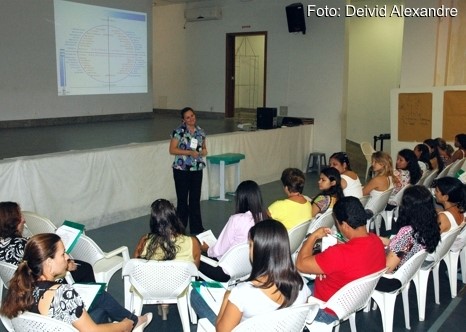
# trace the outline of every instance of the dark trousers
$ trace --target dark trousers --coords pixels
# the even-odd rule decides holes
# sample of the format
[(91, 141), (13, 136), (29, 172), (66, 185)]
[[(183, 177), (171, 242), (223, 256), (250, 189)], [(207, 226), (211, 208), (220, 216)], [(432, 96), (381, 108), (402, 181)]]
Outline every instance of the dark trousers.
[(88, 313), (96, 324), (102, 324), (115, 321), (119, 322), (126, 318), (133, 320), (133, 327), (137, 325), (138, 320), (137, 316), (133, 314), (118, 303), (110, 294), (103, 290), (103, 293), (97, 295)]
[(177, 198), (177, 213), (181, 221), (186, 228), (189, 221), (190, 234), (198, 234), (204, 231), (201, 214), (200, 205), (201, 190), (203, 174), (203, 170), (197, 171), (185, 171), (173, 169), (173, 173)]
[(215, 267), (202, 261), (200, 263), (199, 270), (200, 272), (209, 278), (219, 282), (226, 282), (230, 280), (230, 276), (226, 274), (220, 266)]

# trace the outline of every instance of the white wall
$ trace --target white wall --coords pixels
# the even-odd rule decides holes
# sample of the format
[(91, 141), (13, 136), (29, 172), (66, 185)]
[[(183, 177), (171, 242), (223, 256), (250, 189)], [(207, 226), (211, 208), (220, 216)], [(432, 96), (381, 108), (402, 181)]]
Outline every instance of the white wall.
[[(390, 132), (390, 90), (399, 87), (402, 48), (403, 26), (403, 19), (395, 17), (380, 17), (366, 18), (357, 17), (349, 19), (349, 62), (348, 85), (347, 139), (359, 143), (363, 141), (373, 142), (373, 136)], [(386, 4), (388, 9), (393, 4), (402, 4), (403, 0), (384, 1), (363, 0), (359, 1), (351, 1), (352, 5), (359, 7), (367, 6), (371, 8), (377, 3), (381, 6)], [(384, 150), (389, 150), (391, 141), (384, 141)]]
[[(314, 143), (315, 149), (329, 152), (341, 150), (341, 123), (343, 107), (345, 67), (345, 18), (328, 18), (306, 17), (307, 33), (289, 34), (287, 26), (285, 8), (289, 1), (254, 0), (250, 2), (228, 1), (215, 1), (221, 4), (223, 12), (223, 20), (187, 23), (184, 30), (183, 5), (156, 6), (154, 20), (155, 88), (154, 107), (163, 107), (162, 102), (166, 101), (166, 107), (176, 109), (189, 105), (200, 111), (210, 111), (224, 113), (225, 97), (225, 47), (226, 33), (240, 32), (267, 31), (267, 73), (266, 102), (267, 106), (288, 106), (289, 116), (311, 117), (315, 118), (315, 134)], [(344, 8), (345, 0), (318, 1), (303, 1), (304, 6), (312, 3), (319, 7), (329, 6)], [(208, 0), (193, 5), (203, 7), (210, 5)]]

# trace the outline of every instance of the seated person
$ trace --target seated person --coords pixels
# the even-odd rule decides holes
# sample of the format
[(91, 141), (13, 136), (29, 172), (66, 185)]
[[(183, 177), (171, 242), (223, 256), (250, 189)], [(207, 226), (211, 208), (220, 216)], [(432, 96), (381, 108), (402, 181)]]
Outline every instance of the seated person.
[[(265, 217), (267, 217), (267, 213), (263, 205), (262, 195), (259, 187), (256, 182), (249, 180), (240, 183), (235, 193), (235, 214), (230, 217), (220, 234), (215, 244), (210, 248), (204, 241), (201, 246), (202, 251), (207, 253), (210, 258), (219, 259), (231, 248), (239, 244), (247, 243), (249, 229)], [(227, 282), (230, 278), (227, 271), (223, 271), (222, 267), (214, 267), (201, 261), (199, 269), (202, 273), (212, 279), (222, 282)]]
[[(0, 261), (2, 261), (16, 265), (19, 265), (23, 257), (24, 252), (24, 248), (28, 239), (22, 236), (23, 230), (24, 230), (25, 220), (22, 215), (20, 206), (15, 202), (0, 202)], [(70, 271), (72, 277), (75, 282), (95, 282), (95, 278), (92, 266), (88, 263), (83, 261), (76, 261), (69, 258), (67, 271)]]
[(355, 172), (351, 170), (350, 162), (348, 156), (345, 152), (339, 152), (332, 154), (329, 160), (329, 166), (336, 168), (340, 172), (341, 178), (341, 188), (342, 186), (344, 196), (353, 196), (359, 198), (363, 197), (362, 190), (362, 186), (360, 180), (358, 176)]
[[(196, 237), (184, 235), (184, 227), (177, 215), (176, 210), (172, 203), (165, 199), (157, 199), (151, 204), (150, 227), (150, 233), (142, 236), (138, 243), (134, 253), (135, 258), (151, 259), (160, 261), (173, 260), (192, 261), (198, 268), (200, 264), (200, 243)], [(169, 304), (163, 304), (158, 307), (158, 312), (162, 317), (163, 321), (167, 319)]]
[(464, 213), (466, 208), (466, 194), (465, 196), (466, 187), (459, 179), (447, 176), (436, 180), (433, 184), (436, 202), (442, 206), (443, 210), (438, 212), (438, 222), (442, 238), (450, 232), (463, 225), (465, 221), (465, 217)]
[(452, 154), (451, 160), (452, 163), (458, 160), (463, 160), (466, 156), (466, 134), (462, 133), (455, 136), (454, 146), (458, 149)]
[(425, 144), (417, 144), (413, 150), (417, 158), (418, 162), (418, 163), (423, 174), (427, 171), (428, 171), (432, 170), (432, 166), (430, 162), (430, 154), (428, 146)]
[(58, 235), (51, 233), (43, 233), (35, 235), (29, 239), (25, 247), (23, 258), (11, 280), (9, 289), (0, 309), (0, 313), (9, 318), (13, 318), (25, 311), (29, 311), (56, 319), (71, 325), (82, 332), (93, 331), (142, 331), (150, 322), (152, 318), (151, 313), (138, 317), (133, 314), (120, 305), (105, 291), (97, 296), (90, 311), (85, 309), (82, 299), (72, 285), (55, 283), (55, 280), (66, 272), (69, 257), (65, 251), (63, 243)]
[[(313, 296), (323, 301), (327, 301), (339, 290), (351, 281), (376, 272), (385, 268), (385, 251), (381, 240), (374, 234), (366, 232), (366, 214), (364, 208), (358, 198), (350, 196), (341, 198), (332, 209), (336, 220), (335, 225), (343, 236), (348, 240), (344, 243), (339, 243), (328, 248), (323, 252), (315, 254), (313, 249), (316, 242), (331, 233), (331, 228), (319, 228), (308, 236), (298, 254), (296, 264), (299, 272), (318, 275), (313, 285)], [(329, 309), (319, 311), (316, 320), (327, 324), (337, 319), (336, 314)]]
[(310, 202), (302, 195), (303, 189), (304, 189), (305, 179), (304, 173), (300, 170), (295, 168), (287, 168), (282, 172), (281, 181), (287, 198), (282, 200), (277, 200), (268, 207), (268, 213), (270, 217), (283, 223), (288, 230), (289, 230), (311, 219), (312, 217), (312, 211)]
[(327, 167), (322, 169), (318, 183), (321, 192), (310, 200), (312, 208), (312, 215), (314, 218), (317, 214), (326, 212), (329, 209), (333, 208), (334, 204), (343, 196), (343, 191), (341, 185), (341, 180), (339, 171), (335, 168), (331, 167)]
[(373, 212), (372, 210), (374, 202), (386, 191), (394, 187), (393, 171), (393, 167), (392, 160), (389, 154), (384, 152), (378, 151), (373, 153), (372, 158), (372, 168), (375, 175), (363, 188), (363, 195), (365, 196), (369, 194), (370, 198), (365, 207), (370, 217)]
[(310, 293), (302, 278), (296, 269), (291, 259), (290, 245), (287, 231), (283, 224), (275, 220), (267, 219), (256, 224), (249, 230), (250, 257), (252, 265), (252, 270), (248, 279), (234, 287), (231, 291), (226, 291), (218, 316), (212, 310), (199, 293), (195, 290), (191, 292), (191, 305), (200, 318), (208, 318), (212, 324), (216, 325), (216, 331), (230, 331), (241, 322), (249, 318), (283, 308), (306, 303)]
[[(403, 195), (399, 210), (399, 215), (396, 223), (399, 230), (395, 236), (391, 239), (380, 237), (387, 247), (386, 264), (388, 268), (387, 273), (393, 273), (400, 267), (410, 258), (423, 249), (430, 253), (434, 252), (437, 245), (440, 239), (440, 231), (437, 222), (437, 217), (434, 205), (430, 191), (423, 186), (416, 185), (406, 189)], [(380, 291), (387, 292), (395, 291), (401, 287), (401, 282), (395, 278), (388, 278), (382, 277), (375, 288)]]

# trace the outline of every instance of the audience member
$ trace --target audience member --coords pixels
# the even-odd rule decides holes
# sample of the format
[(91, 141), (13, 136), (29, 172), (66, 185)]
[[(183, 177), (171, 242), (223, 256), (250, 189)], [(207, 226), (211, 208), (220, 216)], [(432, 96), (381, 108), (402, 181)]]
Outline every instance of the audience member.
[(451, 231), (455, 230), (465, 222), (465, 218), (464, 214), (466, 207), (465, 185), (461, 181), (456, 178), (447, 176), (435, 180), (433, 184), (435, 198), (438, 204), (442, 205), (442, 210), (438, 212), (438, 222), (442, 236), (442, 238)]
[[(160, 261), (173, 260), (192, 261), (198, 268), (200, 264), (200, 252), (201, 254), (200, 243), (196, 237), (184, 235), (184, 227), (177, 215), (175, 208), (168, 200), (162, 199), (158, 199), (151, 204), (150, 227), (150, 232), (140, 238), (134, 253), (135, 258), (151, 259)], [(158, 312), (166, 321), (169, 307), (168, 304), (158, 306)]]
[(350, 162), (348, 156), (345, 152), (336, 152), (330, 156), (329, 162), (329, 166), (336, 168), (339, 172), (341, 176), (341, 188), (342, 186), (344, 196), (353, 196), (359, 198), (363, 197), (362, 190), (362, 186), (359, 178), (357, 174), (351, 169)]
[(443, 138), (439, 137), (435, 139), (437, 142), (437, 146), (440, 158), (442, 159), (444, 166), (450, 165), (451, 161), (451, 155), (453, 152), (453, 148), (448, 144), (446, 142)]
[[(385, 254), (382, 242), (376, 235), (367, 231), (366, 226), (366, 213), (359, 199), (350, 196), (341, 198), (332, 209), (336, 221), (335, 225), (347, 241), (330, 247), (323, 252), (315, 254), (313, 250), (315, 243), (332, 232), (330, 228), (320, 228), (308, 236), (298, 254), (296, 266), (300, 272), (317, 275), (314, 284), (314, 292), (313, 296), (323, 301), (327, 301), (340, 289), (351, 281), (381, 270), (385, 267)], [(327, 308), (325, 311), (320, 311), (315, 320), (328, 323), (337, 319), (336, 314)]]
[(451, 160), (451, 162), (455, 162), (456, 160), (460, 160), (465, 158), (466, 156), (466, 134), (462, 133), (455, 136), (455, 140), (454, 144), (457, 149), (453, 154)]
[(287, 168), (282, 172), (281, 179), (287, 199), (277, 200), (268, 207), (268, 213), (270, 217), (283, 223), (288, 230), (289, 230), (298, 225), (311, 219), (312, 213), (311, 204), (302, 194), (305, 182), (305, 177), (303, 172), (296, 168)]
[[(2, 261), (16, 265), (19, 265), (23, 258), (25, 248), (28, 238), (22, 236), (25, 224), (25, 220), (21, 212), (20, 206), (15, 202), (0, 202), (0, 261)], [(95, 278), (92, 266), (88, 263), (83, 261), (76, 261), (72, 259), (69, 259), (67, 269), (71, 274), (75, 282), (95, 282)]]
[(445, 165), (444, 164), (443, 160), (440, 156), (439, 150), (438, 147), (438, 141), (434, 139), (426, 139), (423, 143), (429, 148), (430, 158), (430, 162), (432, 166), (432, 169), (440, 171), (442, 171)]
[(430, 154), (428, 146), (425, 144), (417, 144), (413, 150), (417, 158), (418, 162), (418, 163), (423, 174), (428, 170), (432, 170), (432, 166), (430, 162)]
[(275, 220), (267, 219), (256, 224), (249, 230), (250, 258), (253, 267), (249, 278), (225, 293), (224, 299), (217, 317), (197, 291), (191, 291), (191, 303), (199, 317), (207, 317), (216, 327), (216, 331), (230, 331), (241, 322), (252, 317), (279, 309), (306, 303), (311, 291), (305, 286), (304, 281), (296, 269), (291, 259), (290, 245), (287, 231), (283, 224)]
[[(423, 249), (430, 253), (434, 251), (440, 239), (440, 231), (437, 222), (437, 217), (432, 196), (429, 190), (423, 186), (416, 185), (406, 189), (403, 195), (399, 210), (399, 215), (397, 221), (398, 233), (391, 239), (385, 238), (381, 238), (384, 244), (387, 245), (388, 252), (386, 258), (386, 264), (388, 268), (388, 273), (393, 273), (400, 267), (410, 258)], [(395, 278), (388, 278), (382, 277), (375, 289), (386, 292), (391, 292), (401, 287), (401, 282)]]
[(366, 205), (366, 210), (372, 211), (373, 205), (377, 198), (379, 198), (385, 191), (390, 189), (394, 187), (393, 171), (393, 167), (392, 160), (389, 154), (381, 151), (373, 152), (372, 159), (372, 168), (375, 175), (363, 188), (363, 195), (370, 195), (370, 198)]
[(105, 291), (95, 297), (92, 307), (88, 312), (85, 308), (82, 299), (72, 285), (55, 283), (55, 279), (66, 272), (69, 257), (65, 251), (63, 243), (58, 235), (51, 233), (36, 234), (28, 240), (24, 250), (24, 256), (10, 282), (9, 289), (0, 309), (0, 313), (11, 319), (24, 311), (29, 311), (62, 321), (71, 325), (82, 332), (93, 331), (143, 331), (153, 318), (151, 313), (138, 317), (121, 306)]
[[(264, 207), (261, 192), (257, 183), (251, 180), (247, 180), (240, 183), (235, 193), (235, 213), (229, 219), (220, 234), (215, 244), (210, 248), (204, 241), (201, 246), (202, 251), (207, 253), (207, 256), (215, 259), (219, 259), (231, 248), (238, 244), (247, 243), (249, 229), (257, 223), (267, 217), (267, 213)], [(202, 273), (212, 279), (222, 282), (228, 281), (230, 278), (228, 271), (224, 271), (220, 266), (214, 267), (201, 261), (199, 269)]]
[(341, 185), (341, 179), (339, 171), (335, 168), (331, 167), (327, 167), (322, 169), (318, 183), (320, 193), (311, 199), (312, 212), (312, 216), (315, 216), (319, 213), (323, 213), (329, 209), (333, 208), (334, 204), (343, 196), (343, 191)]
[(396, 206), (396, 202), (394, 202), (394, 198), (396, 194), (406, 186), (410, 184), (415, 185), (420, 179), (422, 174), (416, 156), (412, 150), (408, 149), (403, 149), (398, 152), (396, 163), (396, 168), (394, 171), (394, 188), (390, 197), (389, 202), (389, 209), (392, 208), (392, 209)]

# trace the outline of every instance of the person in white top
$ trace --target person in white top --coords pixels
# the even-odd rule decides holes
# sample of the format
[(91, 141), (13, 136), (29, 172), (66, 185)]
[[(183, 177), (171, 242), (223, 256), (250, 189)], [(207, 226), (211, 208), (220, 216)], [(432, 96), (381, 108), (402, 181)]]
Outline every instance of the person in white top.
[(216, 331), (230, 331), (243, 321), (257, 315), (275, 311), (275, 310), (306, 303), (311, 293), (304, 281), (292, 262), (288, 234), (287, 230), (283, 224), (273, 219), (266, 219), (254, 225), (249, 232), (250, 258), (252, 265), (252, 270), (248, 279), (231, 290), (226, 292), (217, 317), (196, 290), (191, 292), (191, 305), (200, 318), (207, 317), (211, 322), (216, 324)]
[(360, 199), (363, 195), (362, 186), (360, 180), (358, 176), (355, 172), (351, 170), (350, 162), (348, 156), (345, 152), (336, 152), (330, 156), (329, 162), (329, 166), (336, 168), (340, 172), (341, 178), (341, 187), (343, 188), (343, 192), (344, 196), (353, 196)]
[(363, 195), (370, 195), (370, 201), (365, 205), (366, 210), (371, 210), (372, 204), (383, 192), (394, 187), (393, 178), (393, 164), (390, 155), (386, 153), (381, 151), (373, 152), (372, 159), (372, 168), (375, 175), (363, 188)]
[(438, 212), (438, 221), (442, 238), (447, 234), (452, 231), (463, 225), (465, 221), (464, 213), (466, 208), (466, 186), (459, 180), (453, 177), (443, 177), (435, 181), (433, 185), (434, 187), (434, 193), (436, 201), (444, 208)]
[(462, 133), (455, 136), (455, 140), (454, 145), (458, 148), (453, 154), (451, 158), (451, 163), (455, 162), (456, 160), (460, 160), (465, 158), (466, 156), (466, 134)]

